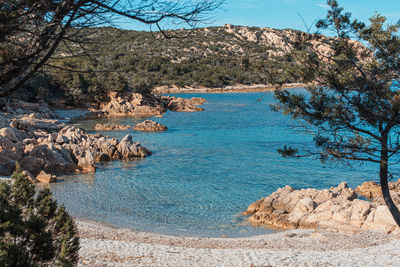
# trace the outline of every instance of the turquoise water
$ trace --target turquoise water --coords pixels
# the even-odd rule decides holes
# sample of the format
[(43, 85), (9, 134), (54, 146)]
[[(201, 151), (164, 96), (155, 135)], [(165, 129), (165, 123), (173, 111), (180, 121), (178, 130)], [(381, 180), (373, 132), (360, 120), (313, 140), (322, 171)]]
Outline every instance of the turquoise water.
[[(203, 106), (206, 111), (193, 113), (177, 112), (167, 112), (163, 118), (153, 118), (168, 127), (168, 131), (162, 133), (120, 132), (104, 133), (107, 135), (121, 137), (128, 133), (132, 134), (133, 138), (152, 151), (153, 155), (145, 159), (129, 162), (114, 162), (98, 165), (97, 173), (91, 174), (59, 176), (62, 180), (51, 187), (56, 198), (76, 217), (101, 221), (133, 229), (174, 235), (195, 236), (245, 236), (266, 233), (272, 230), (252, 227), (240, 213), (246, 210), (249, 204), (288, 184), (296, 188), (312, 187), (317, 188), (327, 188), (338, 185), (343, 180), (353, 187), (366, 180), (377, 180), (377, 169), (375, 165), (356, 165), (354, 169), (335, 164), (323, 165), (318, 160), (309, 158), (297, 159), (281, 158), (276, 150), (284, 145), (305, 147), (313, 145), (311, 136), (300, 134), (296, 124), (287, 117), (271, 111), (269, 106), (274, 100), (271, 93), (248, 93), (244, 94), (185, 94), (184, 97), (200, 96), (208, 100)], [(134, 124), (144, 119), (122, 118), (111, 122)], [(88, 121), (78, 123), (83, 127), (90, 130), (97, 121)]]

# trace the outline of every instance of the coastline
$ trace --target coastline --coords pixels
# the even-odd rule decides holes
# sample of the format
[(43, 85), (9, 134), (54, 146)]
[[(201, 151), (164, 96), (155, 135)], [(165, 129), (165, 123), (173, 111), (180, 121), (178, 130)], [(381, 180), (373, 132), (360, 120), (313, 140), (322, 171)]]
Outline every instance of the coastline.
[(98, 222), (76, 219), (81, 242), (79, 266), (218, 266), (348, 266), (367, 266), (400, 265), (400, 236), (368, 231), (349, 234), (325, 230), (305, 229), (288, 230), (264, 235), (240, 238), (212, 238), (180, 237), (135, 231), (128, 229), (114, 227)]
[(223, 87), (214, 88), (200, 87), (186, 87), (166, 86), (162, 86), (154, 88), (152, 92), (154, 94), (166, 94), (189, 93), (240, 93), (263, 92), (269, 92), (281, 89), (288, 89), (304, 87), (308, 85), (301, 83), (290, 83), (288, 84), (284, 84), (281, 86), (269, 86), (261, 84), (247, 85), (235, 85)]

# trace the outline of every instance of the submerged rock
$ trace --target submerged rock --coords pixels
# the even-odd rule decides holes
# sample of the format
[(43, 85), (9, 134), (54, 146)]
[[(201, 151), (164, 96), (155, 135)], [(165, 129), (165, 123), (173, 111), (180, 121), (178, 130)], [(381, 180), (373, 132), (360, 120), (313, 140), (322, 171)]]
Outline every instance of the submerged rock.
[(127, 130), (133, 127), (129, 125), (119, 124), (103, 124), (99, 123), (95, 125), (95, 130), (98, 131), (122, 131)]
[(270, 195), (251, 204), (248, 208), (246, 213), (251, 215), (248, 220), (254, 224), (286, 229), (305, 228), (324, 228), (342, 231), (379, 230), (387, 232), (391, 232), (400, 233), (400, 229), (394, 221), (387, 207), (382, 202), (376, 201), (370, 202), (358, 199), (357, 195), (353, 189), (348, 187), (346, 183), (342, 183), (337, 187), (333, 187), (329, 189), (320, 190), (314, 189), (305, 189), (295, 190), (289, 186), (279, 189)]
[(160, 131), (166, 131), (167, 129), (168, 128), (164, 125), (155, 121), (150, 120), (146, 120), (142, 122), (137, 124), (134, 128), (134, 130), (139, 131), (147, 131), (151, 132)]

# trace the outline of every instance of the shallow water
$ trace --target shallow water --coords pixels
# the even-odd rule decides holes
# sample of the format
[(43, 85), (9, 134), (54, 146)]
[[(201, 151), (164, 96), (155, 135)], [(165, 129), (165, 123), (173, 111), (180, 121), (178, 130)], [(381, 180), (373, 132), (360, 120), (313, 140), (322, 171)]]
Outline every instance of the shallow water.
[[(272, 231), (268, 229), (254, 228), (246, 223), (246, 218), (239, 215), (253, 202), (288, 184), (296, 188), (327, 188), (338, 185), (343, 180), (353, 187), (366, 180), (377, 180), (377, 169), (375, 165), (355, 165), (356, 169), (334, 164), (324, 165), (317, 160), (309, 158), (295, 159), (283, 158), (275, 151), (285, 145), (304, 147), (312, 146), (312, 137), (298, 133), (299, 129), (293, 128), (296, 124), (287, 117), (270, 110), (269, 106), (274, 100), (271, 93), (248, 93), (244, 94), (185, 94), (184, 97), (200, 96), (208, 100), (202, 107), (206, 111), (193, 113), (177, 112), (167, 112), (163, 118), (153, 118), (168, 127), (168, 131), (162, 133), (120, 132), (109, 132), (105, 135), (122, 137), (128, 133), (132, 134), (133, 138), (152, 151), (153, 155), (145, 159), (129, 162), (114, 162), (98, 165), (97, 173), (89, 174), (60, 176), (62, 181), (51, 186), (55, 197), (67, 206), (68, 211), (77, 217), (101, 221), (132, 229), (167, 234), (190, 236), (226, 236), (230, 237), (256, 235)], [(145, 119), (121, 118), (111, 122), (134, 124)], [(97, 120), (78, 123), (83, 128), (92, 129)]]

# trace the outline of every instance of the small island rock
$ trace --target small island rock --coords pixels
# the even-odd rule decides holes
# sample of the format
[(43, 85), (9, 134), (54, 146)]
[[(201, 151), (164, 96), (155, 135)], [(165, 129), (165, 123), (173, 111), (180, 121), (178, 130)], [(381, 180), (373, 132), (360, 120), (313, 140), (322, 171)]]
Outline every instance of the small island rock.
[(159, 131), (166, 131), (167, 129), (167, 127), (166, 126), (155, 121), (150, 120), (146, 120), (142, 122), (137, 124), (134, 128), (134, 130), (139, 131), (152, 131), (150, 132)]

